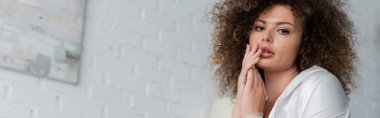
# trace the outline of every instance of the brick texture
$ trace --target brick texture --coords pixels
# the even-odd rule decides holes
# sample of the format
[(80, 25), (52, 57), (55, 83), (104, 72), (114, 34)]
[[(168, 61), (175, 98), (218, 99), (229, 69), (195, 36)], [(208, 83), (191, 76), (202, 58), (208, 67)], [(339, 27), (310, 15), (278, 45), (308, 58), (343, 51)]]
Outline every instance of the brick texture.
[[(81, 71), (79, 84), (74, 85), (23, 74), (3, 69), (0, 69), (0, 118), (207, 118), (212, 101), (216, 97), (216, 93), (209, 93), (215, 89), (212, 82), (210, 69), (208, 67), (208, 57), (211, 53), (210, 42), (210, 36), (211, 28), (207, 20), (207, 13), (214, 1), (197, 0), (87, 0), (83, 41), (83, 49), (81, 63)], [(64, 8), (66, 3), (53, 2), (44, 2), (59, 8)]]
[[(211, 53), (210, 40), (211, 27), (207, 20), (207, 14), (215, 0), (87, 0), (80, 79), (79, 84), (74, 85), (28, 75), (7, 70), (0, 68), (0, 118), (207, 118), (211, 106), (212, 100), (216, 98), (216, 93), (208, 63), (208, 57)], [(360, 80), (357, 89), (351, 94), (351, 118), (367, 118), (378, 117), (380, 109), (378, 69), (380, 66), (376, 59), (380, 58), (378, 51), (380, 50), (380, 28), (378, 12), (380, 3), (374, 0), (365, 0), (361, 1), (352, 1), (349, 13), (358, 31), (358, 42), (357, 51), (360, 59), (359, 72)], [(65, 8), (59, 2), (49, 2), (52, 6)]]

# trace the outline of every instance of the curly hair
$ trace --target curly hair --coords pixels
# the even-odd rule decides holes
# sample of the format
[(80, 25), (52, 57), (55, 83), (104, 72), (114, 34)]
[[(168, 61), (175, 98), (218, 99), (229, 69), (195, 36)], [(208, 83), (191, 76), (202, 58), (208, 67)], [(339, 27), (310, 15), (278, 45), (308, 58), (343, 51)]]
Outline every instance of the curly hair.
[(357, 61), (357, 56), (353, 49), (356, 41), (355, 34), (352, 23), (345, 12), (345, 1), (333, 0), (222, 0), (214, 6), (210, 13), (211, 22), (214, 25), (212, 43), (212, 53), (210, 63), (215, 70), (215, 80), (218, 85), (218, 93), (224, 95), (228, 94), (234, 98), (237, 91), (237, 84), (238, 76), (240, 72), (244, 55), (245, 48), (249, 38), (249, 33), (252, 29), (253, 21), (258, 18), (260, 14), (268, 10), (275, 5), (285, 5), (290, 6), (292, 12), (302, 26), (302, 40), (298, 54), (294, 63), (298, 70), (302, 71), (314, 65), (317, 65), (324, 68), (336, 76), (339, 80), (344, 90), (346, 95), (350, 95), (351, 89), (355, 88), (355, 79), (356, 71), (355, 64)]

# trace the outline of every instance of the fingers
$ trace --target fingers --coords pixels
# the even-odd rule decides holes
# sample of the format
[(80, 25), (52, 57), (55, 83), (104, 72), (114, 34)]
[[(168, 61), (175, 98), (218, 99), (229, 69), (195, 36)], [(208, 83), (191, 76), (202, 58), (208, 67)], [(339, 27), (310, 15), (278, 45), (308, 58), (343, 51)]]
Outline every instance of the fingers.
[(248, 43), (246, 46), (246, 49), (244, 57), (248, 57), (247, 56), (250, 51), (250, 45)]
[(265, 96), (266, 98), (265, 86), (259, 73), (258, 70), (254, 69), (248, 69), (246, 78), (246, 82), (241, 92), (242, 92), (240, 99), (242, 101), (240, 104), (242, 108), (244, 114), (249, 112), (243, 110), (247, 110), (250, 112), (256, 113), (263, 112), (265, 107)]
[(254, 86), (253, 84), (254, 89), (258, 89), (261, 88), (260, 84), (260, 80), (261, 78), (259, 74), (257, 69), (255, 69), (253, 73), (254, 73)]
[(261, 88), (260, 92), (262, 97), (261, 98), (260, 102), (261, 100), (260, 110), (263, 110), (265, 106), (267, 94), (266, 93), (265, 83), (264, 82), (260, 75), (261, 74), (257, 71), (255, 71), (255, 78), (259, 79), (258, 80), (258, 88)]
[(254, 66), (254, 64), (255, 64), (259, 61), (258, 57), (259, 58), (262, 51), (262, 50), (257, 47), (260, 47), (256, 44), (253, 44), (253, 46), (247, 45), (246, 51), (244, 57), (242, 65), (243, 72), (246, 73), (246, 71)]
[(251, 47), (248, 43), (246, 46), (246, 49), (242, 63), (242, 68), (241, 72), (242, 70), (241, 74), (246, 75), (247, 71), (249, 67), (246, 66), (246, 63), (249, 61), (247, 61), (249, 58), (249, 56), (248, 56), (250, 52), (251, 48)]
[(254, 74), (252, 69), (249, 69), (247, 75), (247, 80), (244, 88), (246, 88), (244, 90), (248, 92), (251, 92), (248, 90), (251, 90), (253, 86), (254, 82)]
[(254, 77), (256, 81), (253, 81), (257, 83), (253, 85), (257, 87), (261, 90), (260, 93), (261, 91), (264, 96), (265, 92), (265, 85), (262, 78), (261, 78), (260, 74), (257, 70), (253, 72), (256, 72), (254, 73)]
[(247, 109), (252, 109), (248, 111), (252, 111), (257, 112), (261, 111), (262, 112), (265, 106), (265, 96), (266, 98), (265, 86), (258, 71), (255, 67), (255, 65), (259, 62), (262, 51), (257, 44), (253, 44), (251, 47), (251, 45), (247, 45), (245, 52), (243, 61), (242, 65), (242, 69), (238, 79), (238, 89), (237, 96), (236, 100), (241, 102), (237, 102), (242, 108), (242, 110)]
[(255, 78), (257, 83), (256, 84), (257, 87), (260, 88), (261, 91), (260, 92), (263, 93), (262, 90), (266, 89), (265, 88), (265, 85), (264, 87), (263, 82), (259, 72), (257, 71), (255, 71)]
[(241, 77), (240, 76), (238, 81), (239, 85), (240, 85), (244, 86), (246, 82), (246, 78), (247, 79), (243, 74)]
[(259, 99), (260, 103), (259, 101), (260, 106), (259, 104), (259, 110), (262, 111), (264, 110), (265, 104), (266, 103), (265, 99), (267, 95), (266, 94), (265, 89), (265, 85), (261, 77), (259, 72), (256, 69), (254, 72), (254, 82), (253, 89), (256, 89), (256, 94), (259, 94), (260, 98)]
[(254, 43), (252, 47), (251, 46), (250, 51), (247, 56), (250, 57), (251, 57), (255, 54), (258, 49), (258, 44), (256, 44)]
[(244, 90), (247, 90), (247, 88), (251, 88), (256, 89), (264, 87), (263, 89), (265, 89), (264, 85), (262, 84), (263, 82), (261, 78), (260, 73), (259, 74), (258, 70), (254, 69), (249, 69), (247, 75), (247, 77), (245, 87), (246, 89)]
[(259, 82), (262, 89), (262, 94), (261, 101), (260, 110), (263, 111), (264, 111), (265, 106), (267, 98), (268, 97), (266, 93), (265, 85), (261, 78), (259, 79), (262, 81)]
[(237, 96), (236, 94), (237, 99), (241, 99), (242, 94), (245, 94), (243, 93), (244, 91), (247, 77), (239, 77), (239, 81), (238, 79), (239, 83), (238, 81), (237, 94), (236, 92)]
[(242, 95), (242, 92), (246, 83), (247, 79), (245, 72), (244, 73), (242, 69), (242, 72), (240, 74), (238, 78), (237, 89), (237, 96), (238, 98), (241, 93)]
[(246, 68), (245, 65), (247, 64), (244, 64), (248, 61), (246, 61), (248, 57), (248, 53), (250, 52), (250, 44), (249, 46), (247, 43), (246, 48), (242, 64), (242, 69), (238, 79), (238, 88), (241, 84), (245, 84), (246, 79), (245, 75), (246, 77), (246, 73), (247, 69), (244, 68)]
[[(256, 47), (253, 48), (256, 48), (247, 55), (248, 57), (247, 56), (248, 60), (248, 61), (256, 58), (260, 57), (262, 50), (258, 48), (258, 44), (257, 46), (256, 45), (253, 46), (256, 46)], [(250, 54), (253, 52), (253, 53), (251, 56)]]
[[(243, 61), (242, 68), (241, 72), (238, 79), (237, 93), (236, 98), (237, 96), (237, 99), (241, 99), (242, 94), (244, 94), (244, 91), (247, 80), (247, 74), (248, 68), (246, 66), (247, 61), (249, 56), (248, 56), (251, 51), (251, 47), (248, 43), (246, 46), (246, 48)], [(237, 100), (239, 101), (241, 100)]]
[(257, 52), (250, 58), (259, 58), (262, 52), (262, 49), (258, 49)]
[(254, 55), (248, 59), (247, 58), (246, 66), (248, 66), (250, 68), (254, 67), (255, 64), (258, 63), (259, 59), (260, 61), (260, 55), (262, 52), (262, 50), (260, 49), (256, 52), (258, 53), (254, 53), (256, 54)]

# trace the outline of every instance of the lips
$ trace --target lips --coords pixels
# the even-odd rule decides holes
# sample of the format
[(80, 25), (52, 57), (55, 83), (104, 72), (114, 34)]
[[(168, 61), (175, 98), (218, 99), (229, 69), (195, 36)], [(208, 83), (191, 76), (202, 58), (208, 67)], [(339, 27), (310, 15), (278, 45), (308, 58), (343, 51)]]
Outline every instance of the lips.
[(261, 47), (260, 49), (262, 50), (262, 54), (261, 52), (260, 57), (264, 58), (268, 58), (272, 57), (275, 53), (269, 48), (267, 47)]

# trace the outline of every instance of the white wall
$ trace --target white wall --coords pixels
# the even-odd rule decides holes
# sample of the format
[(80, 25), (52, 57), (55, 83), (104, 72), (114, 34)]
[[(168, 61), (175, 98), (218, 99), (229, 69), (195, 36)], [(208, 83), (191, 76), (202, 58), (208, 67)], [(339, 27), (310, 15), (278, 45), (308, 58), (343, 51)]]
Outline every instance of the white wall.
[(351, 0), (350, 16), (354, 22), (357, 29), (358, 39), (357, 52), (360, 60), (358, 69), (360, 77), (359, 79), (358, 88), (352, 93), (351, 98), (351, 118), (375, 118), (380, 116), (380, 85), (380, 61), (379, 63), (380, 55), (380, 12), (380, 0)]
[[(5, 118), (206, 118), (212, 101), (216, 96), (207, 61), (211, 52), (209, 48), (211, 27), (207, 22), (205, 15), (213, 2), (204, 0), (87, 0), (87, 5), (80, 81), (78, 85), (72, 85), (37, 77), (26, 75), (11, 71), (0, 69), (0, 117)], [(377, 61), (380, 57), (380, 17), (378, 13), (380, 2), (375, 0), (357, 0), (352, 3), (350, 15), (358, 29), (358, 54), (360, 58), (360, 80), (359, 87), (351, 96), (351, 110), (353, 118), (370, 118), (379, 116), (380, 104), (379, 69), (380, 65)]]
[(87, 0), (86, 17), (85, 21), (82, 60), (80, 81), (78, 85), (73, 85), (22, 74), (4, 69), (0, 69), (0, 118), (7, 118), (206, 118), (212, 101), (216, 96), (215, 90), (212, 83), (210, 71), (208, 67), (208, 57), (211, 53), (210, 42), (211, 27), (208, 23), (206, 13), (211, 7), (211, 1), (199, 0)]

